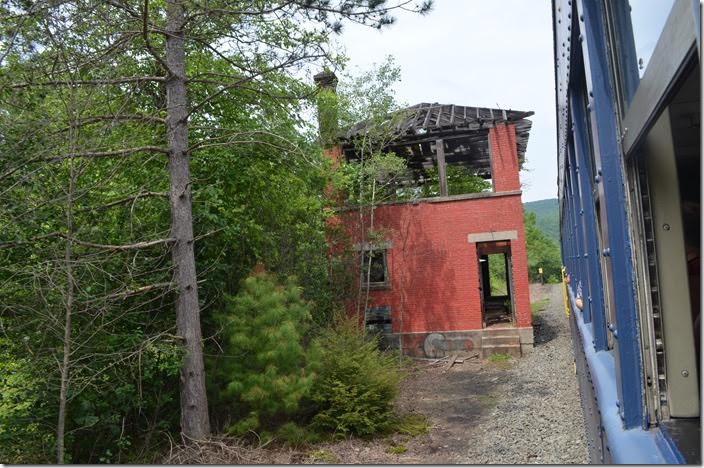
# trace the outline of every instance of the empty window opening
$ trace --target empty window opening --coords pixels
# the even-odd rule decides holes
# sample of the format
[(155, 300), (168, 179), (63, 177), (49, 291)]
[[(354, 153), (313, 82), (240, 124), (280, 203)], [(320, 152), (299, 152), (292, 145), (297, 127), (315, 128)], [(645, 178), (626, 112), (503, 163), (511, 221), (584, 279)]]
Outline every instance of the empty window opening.
[(381, 249), (364, 251), (362, 255), (362, 266), (361, 270), (362, 276), (361, 280), (364, 286), (368, 286), (372, 289), (377, 288), (384, 288), (389, 286), (389, 280), (387, 260), (387, 251)]
[(513, 289), (511, 271), (511, 264), (510, 241), (501, 241), (493, 242), (478, 243), (477, 248), (479, 261), (480, 281), (480, 292), (482, 307), (482, 321), (484, 327), (500, 324), (514, 324)]
[(382, 350), (396, 347), (398, 343), (397, 337), (394, 337), (392, 331), (392, 323), (391, 308), (388, 306), (369, 307), (365, 313), (365, 326), (368, 334), (372, 335), (376, 335), (379, 340), (379, 346)]

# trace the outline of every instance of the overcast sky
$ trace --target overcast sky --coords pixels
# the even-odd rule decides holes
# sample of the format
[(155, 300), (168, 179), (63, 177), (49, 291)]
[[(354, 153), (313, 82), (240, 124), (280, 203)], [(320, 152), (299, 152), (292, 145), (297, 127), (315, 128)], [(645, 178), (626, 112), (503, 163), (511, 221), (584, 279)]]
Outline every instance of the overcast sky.
[(424, 16), (401, 12), (396, 14), (397, 23), (382, 31), (347, 23), (338, 41), (350, 58), (349, 70), (354, 74), (356, 66), (365, 71), (391, 54), (401, 69), (402, 78), (395, 90), (399, 101), (410, 105), (425, 102), (534, 111), (533, 124), (527, 147), (525, 169), (520, 175), (524, 186), (523, 202), (557, 197), (556, 144), (551, 6), (548, 0), (435, 0), (433, 11)]

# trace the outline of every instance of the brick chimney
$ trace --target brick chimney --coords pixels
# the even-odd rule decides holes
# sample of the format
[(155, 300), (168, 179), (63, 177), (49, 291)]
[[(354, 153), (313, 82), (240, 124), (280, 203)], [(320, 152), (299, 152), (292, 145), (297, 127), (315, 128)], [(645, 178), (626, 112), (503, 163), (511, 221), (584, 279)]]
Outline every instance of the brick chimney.
[(495, 192), (504, 192), (517, 191), (521, 189), (519, 174), (519, 169), (516, 139), (515, 125), (502, 122), (495, 125), (489, 132), (489, 140), (492, 170), (492, 178)]
[(336, 98), (336, 91), (338, 80), (335, 74), (327, 69), (313, 76), (314, 81), (318, 87), (317, 100), (318, 119), (320, 139), (323, 146), (327, 151), (337, 146), (338, 130), (339, 132), (338, 114)]

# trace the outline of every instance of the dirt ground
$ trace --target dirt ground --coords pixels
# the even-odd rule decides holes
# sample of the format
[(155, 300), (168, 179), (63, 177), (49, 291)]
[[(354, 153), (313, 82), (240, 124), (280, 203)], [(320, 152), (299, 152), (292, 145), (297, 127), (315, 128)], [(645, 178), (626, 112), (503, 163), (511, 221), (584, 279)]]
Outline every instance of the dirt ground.
[[(314, 455), (318, 457), (324, 456), (320, 451), (331, 454), (330, 461), (335, 460), (341, 463), (384, 464), (439, 464), (458, 463), (464, 457), (469, 439), (473, 431), (481, 427), (482, 421), (486, 419), (501, 397), (494, 391), (501, 383), (505, 383), (507, 378), (505, 370), (513, 366), (512, 362), (492, 362), (474, 358), (454, 365), (447, 371), (445, 363), (419, 362), (415, 364), (413, 372), (404, 382), (397, 405), (403, 413), (413, 412), (425, 415), (430, 420), (430, 429), (427, 434), (414, 437), (402, 435), (396, 435), (372, 441), (349, 440), (330, 444), (321, 444)], [(407, 448), (405, 452), (398, 454), (390, 453), (395, 446)]]

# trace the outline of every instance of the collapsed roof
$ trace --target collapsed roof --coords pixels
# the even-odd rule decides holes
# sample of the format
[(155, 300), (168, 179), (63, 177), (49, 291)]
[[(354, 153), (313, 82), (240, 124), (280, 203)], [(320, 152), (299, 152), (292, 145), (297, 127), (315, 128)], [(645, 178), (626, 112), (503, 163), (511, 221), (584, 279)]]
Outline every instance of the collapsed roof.
[[(397, 112), (389, 117), (386, 123), (392, 126), (390, 143), (385, 147), (385, 151), (392, 152), (406, 159), (409, 167), (418, 173), (437, 164), (435, 146), (438, 138), (444, 141), (446, 163), (461, 165), (471, 168), (479, 175), (486, 178), (491, 178), (491, 166), (488, 135), (489, 129), (500, 123), (512, 123), (516, 129), (516, 142), (519, 165), (523, 163), (532, 121), (526, 119), (535, 112), (472, 107), (433, 103), (420, 103)], [(372, 124), (367, 120), (354, 125), (341, 135), (340, 143), (346, 158), (350, 161), (359, 159), (354, 143), (356, 139), (368, 133)]]

